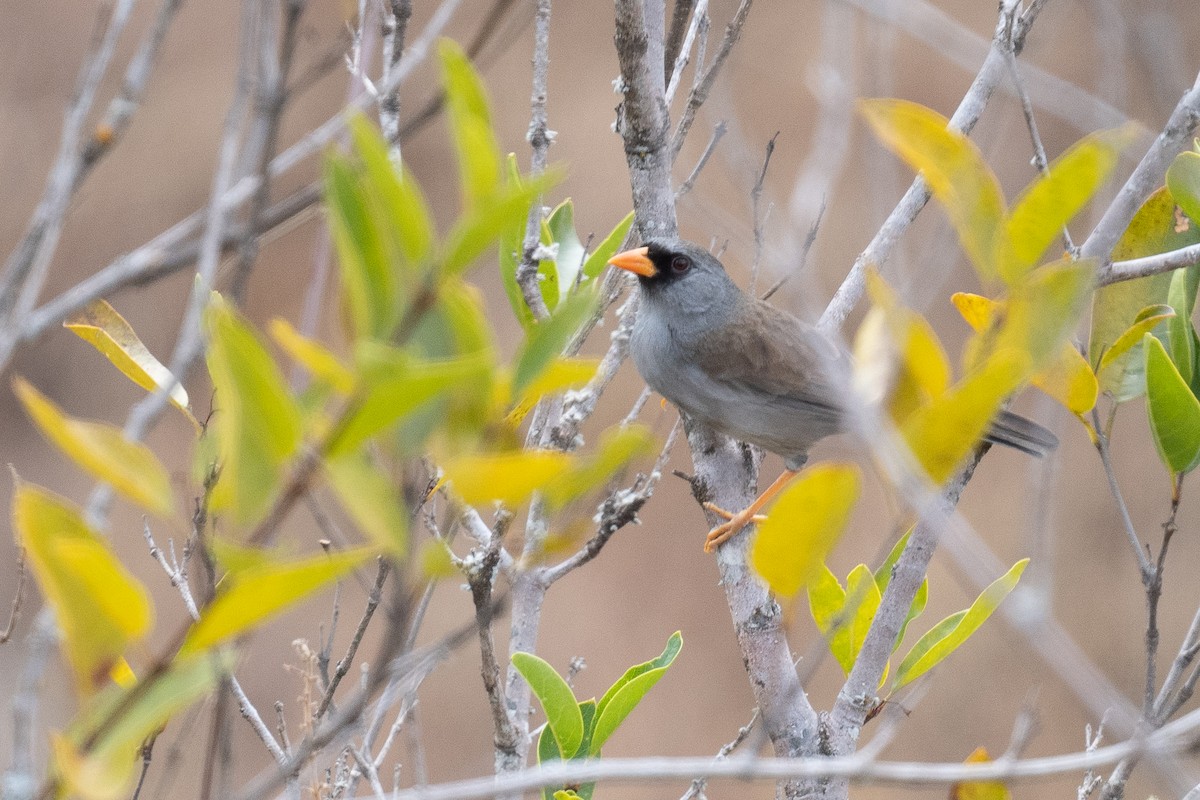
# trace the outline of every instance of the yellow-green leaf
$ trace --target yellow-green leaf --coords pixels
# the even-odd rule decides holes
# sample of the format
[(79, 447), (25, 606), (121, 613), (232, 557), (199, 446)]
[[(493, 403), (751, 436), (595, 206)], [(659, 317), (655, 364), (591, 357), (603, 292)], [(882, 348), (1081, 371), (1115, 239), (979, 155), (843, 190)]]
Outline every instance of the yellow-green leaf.
[(1166, 174), (1166, 185), (1175, 203), (1194, 221), (1200, 221), (1200, 152), (1186, 151), (1176, 157)]
[(1079, 141), (1049, 166), (1047, 174), (1034, 180), (1015, 202), (1006, 224), (1012, 259), (1001, 266), (1005, 280), (1013, 284), (1036, 264), (1044, 252), (1061, 233), (1066, 225), (1093, 196), (1097, 190), (1107, 179), (1118, 160), (1120, 152), (1136, 137), (1136, 126), (1132, 123), (1121, 128), (1092, 134)]
[(471, 209), (494, 192), (501, 178), (501, 162), (500, 151), (493, 132), (485, 89), (482, 82), (464, 51), (455, 42), (443, 38), (438, 44), (443, 84), (446, 93), (448, 116), (458, 158), (464, 209)]
[(790, 599), (817, 574), (844, 530), (859, 492), (860, 480), (858, 469), (853, 464), (832, 462), (815, 465), (804, 470), (783, 491), (770, 508), (767, 520), (761, 523), (752, 546), (751, 563), (756, 571), (780, 598)]
[(1161, 342), (1148, 332), (1144, 337), (1147, 407), (1151, 428), (1157, 448), (1164, 463), (1173, 474), (1190, 472), (1200, 461), (1200, 403), (1166, 352)]
[(301, 334), (286, 319), (276, 318), (270, 321), (268, 330), (272, 338), (288, 356), (306, 369), (317, 382), (326, 384), (343, 395), (348, 394), (354, 389), (356, 382), (354, 373), (341, 362), (330, 350), (320, 343)]
[(552, 730), (562, 753), (572, 756), (578, 749), (584, 737), (583, 717), (577, 701), (569, 685), (547, 662), (533, 654), (522, 652), (514, 652), (511, 658), (512, 664), (525, 680), (541, 704), (546, 715), (548, 727)]
[(827, 566), (808, 586), (810, 608), (818, 628), (825, 637), (830, 650), (847, 675), (852, 669), (881, 601), (881, 590), (869, 568), (860, 564), (850, 573), (844, 591)]
[(601, 436), (595, 453), (587, 458), (575, 458), (572, 466), (545, 486), (546, 501), (553, 508), (561, 507), (612, 479), (617, 472), (633, 459), (651, 452), (656, 440), (649, 429), (640, 425), (630, 425), (605, 431)]
[(555, 451), (536, 450), (504, 453), (457, 456), (443, 463), (443, 470), (455, 494), (468, 504), (473, 505), (494, 501), (516, 505), (524, 502), (536, 491), (544, 487), (575, 465), (575, 460), (567, 454)]
[(285, 465), (301, 443), (300, 413), (275, 362), (250, 326), (215, 292), (204, 317), (209, 340), (207, 360), (216, 395), (217, 412), (214, 421), (221, 461), (221, 476), (212, 494), (213, 508), (230, 510), (238, 524), (251, 525), (267, 511), (278, 489)]
[(251, 630), (295, 605), (312, 593), (341, 578), (378, 553), (378, 548), (364, 548), (355, 550), (320, 555), (296, 561), (266, 564), (231, 575), (212, 604), (202, 612), (201, 617), (191, 629), (181, 649), (181, 655), (200, 652)]
[(162, 516), (172, 514), (174, 504), (169, 475), (152, 451), (143, 444), (129, 441), (117, 426), (69, 418), (52, 402), (22, 378), (15, 378), (13, 389), (42, 434), (92, 476), (111, 485), (118, 492), (149, 511)]
[[(1005, 306), (1003, 319), (987, 352), (997, 352), (1009, 349), (1025, 354), (1029, 360), (1027, 367), (1032, 372), (1040, 371), (1060, 352), (1062, 345), (1075, 327), (1086, 305), (1091, 290), (1095, 266), (1093, 262), (1065, 259), (1038, 268), (1027, 275), (1015, 286)], [(992, 338), (985, 333), (984, 339)]]
[(930, 109), (911, 102), (891, 99), (872, 99), (860, 102), (862, 112), (878, 138), (913, 168), (922, 173), (935, 197), (939, 200), (957, 233), (963, 248), (984, 280), (991, 280), (998, 275), (997, 252), (1004, 252), (1006, 207), (998, 181), (974, 143), (962, 133), (948, 129), (948, 120)]
[(89, 800), (110, 800), (128, 796), (128, 790), (136, 771), (143, 764), (138, 752), (144, 741), (158, 732), (179, 712), (209, 694), (221, 678), (232, 669), (233, 659), (230, 654), (206, 655), (191, 658), (177, 659), (147, 687), (138, 688), (136, 699), (126, 701), (134, 686), (112, 687), (96, 698), (94, 713), (86, 716), (88, 721), (121, 705), (126, 709), (113, 723), (102, 731), (92, 747), (85, 755), (77, 747), (91, 732), (77, 725), (67, 735), (53, 736), (52, 741), (56, 764), (71, 795)]
[(141, 638), (153, 624), (153, 609), (148, 592), (112, 553), (104, 539), (87, 525), (79, 511), (65, 499), (33, 485), (18, 481), (13, 498), (13, 524), (16, 540), (25, 550), (38, 584), (55, 613), (63, 635), (63, 645), (80, 691), (86, 694), (107, 682), (108, 675), (129, 644)]
[(199, 424), (190, 411), (187, 393), (166, 367), (151, 354), (126, 320), (106, 300), (98, 299), (65, 321), (63, 325), (96, 349), (133, 382), (147, 391), (156, 391), (170, 386), (169, 399), (198, 429)]
[(525, 389), (520, 397), (516, 399), (508, 416), (509, 422), (518, 423), (536, 404), (541, 397), (580, 387), (588, 383), (595, 374), (600, 363), (598, 359), (584, 358), (560, 358), (553, 360)]
[(634, 212), (630, 211), (596, 247), (584, 263), (583, 272), (586, 278), (596, 278), (604, 271), (610, 258), (616, 254), (632, 226), (634, 219)]
[(991, 615), (1017, 584), (1030, 559), (1023, 559), (985, 589), (968, 609), (956, 613), (942, 621), (920, 639), (907, 654), (897, 671), (891, 691), (895, 692), (938, 664), (966, 641)]
[(386, 472), (372, 464), (365, 455), (351, 453), (326, 461), (325, 466), (332, 487), (342, 505), (362, 531), (391, 555), (398, 558), (403, 556), (407, 550), (408, 536), (408, 519), (402, 498), (388, 479)]
[(1028, 358), (1020, 353), (1005, 351), (996, 354), (980, 369), (964, 378), (941, 397), (912, 415), (902, 426), (902, 432), (913, 454), (934, 483), (940, 484), (947, 480), (982, 438), (1003, 400), (1017, 389), (1027, 371)]

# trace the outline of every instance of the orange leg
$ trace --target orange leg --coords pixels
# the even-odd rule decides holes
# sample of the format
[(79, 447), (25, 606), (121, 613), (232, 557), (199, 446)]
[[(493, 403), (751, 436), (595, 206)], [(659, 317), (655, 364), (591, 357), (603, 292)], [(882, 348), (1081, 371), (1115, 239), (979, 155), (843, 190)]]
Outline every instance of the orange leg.
[(779, 493), (798, 472), (786, 470), (746, 508), (739, 512), (733, 514), (710, 503), (705, 503), (705, 508), (727, 519), (728, 521), (712, 529), (707, 536), (704, 548), (705, 553), (710, 553), (737, 533), (749, 523), (761, 521), (766, 518), (757, 514), (775, 495)]

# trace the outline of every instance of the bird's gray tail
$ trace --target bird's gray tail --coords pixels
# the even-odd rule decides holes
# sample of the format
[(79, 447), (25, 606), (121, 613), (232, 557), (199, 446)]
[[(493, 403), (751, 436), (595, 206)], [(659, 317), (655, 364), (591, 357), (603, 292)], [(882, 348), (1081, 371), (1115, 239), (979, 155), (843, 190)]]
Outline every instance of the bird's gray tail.
[(1059, 441), (1053, 433), (1044, 427), (1026, 418), (1008, 411), (1001, 411), (993, 421), (990, 429), (985, 438), (988, 442), (1004, 445), (1038, 457), (1044, 456), (1058, 447)]

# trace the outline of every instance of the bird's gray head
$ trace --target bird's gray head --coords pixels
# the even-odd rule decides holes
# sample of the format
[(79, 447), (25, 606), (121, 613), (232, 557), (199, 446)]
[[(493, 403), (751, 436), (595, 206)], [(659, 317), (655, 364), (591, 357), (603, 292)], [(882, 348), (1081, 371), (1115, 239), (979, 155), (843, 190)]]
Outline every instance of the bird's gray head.
[(642, 247), (626, 251), (613, 257), (608, 263), (637, 274), (645, 301), (652, 304), (667, 303), (688, 314), (705, 314), (716, 308), (731, 308), (741, 292), (728, 276), (722, 264), (702, 247), (694, 243), (680, 240), (649, 239)]

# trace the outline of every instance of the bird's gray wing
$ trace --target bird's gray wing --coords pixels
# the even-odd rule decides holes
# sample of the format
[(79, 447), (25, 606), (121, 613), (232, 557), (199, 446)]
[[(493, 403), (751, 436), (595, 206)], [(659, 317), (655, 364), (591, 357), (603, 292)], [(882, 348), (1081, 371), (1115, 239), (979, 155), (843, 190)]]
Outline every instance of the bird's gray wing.
[(737, 321), (707, 332), (694, 342), (700, 367), (713, 380), (760, 394), (772, 402), (795, 406), (835, 424), (841, 415), (838, 397), (827, 377), (828, 369), (839, 360), (836, 349), (810, 326), (762, 301), (747, 299), (739, 313), (732, 315)]

